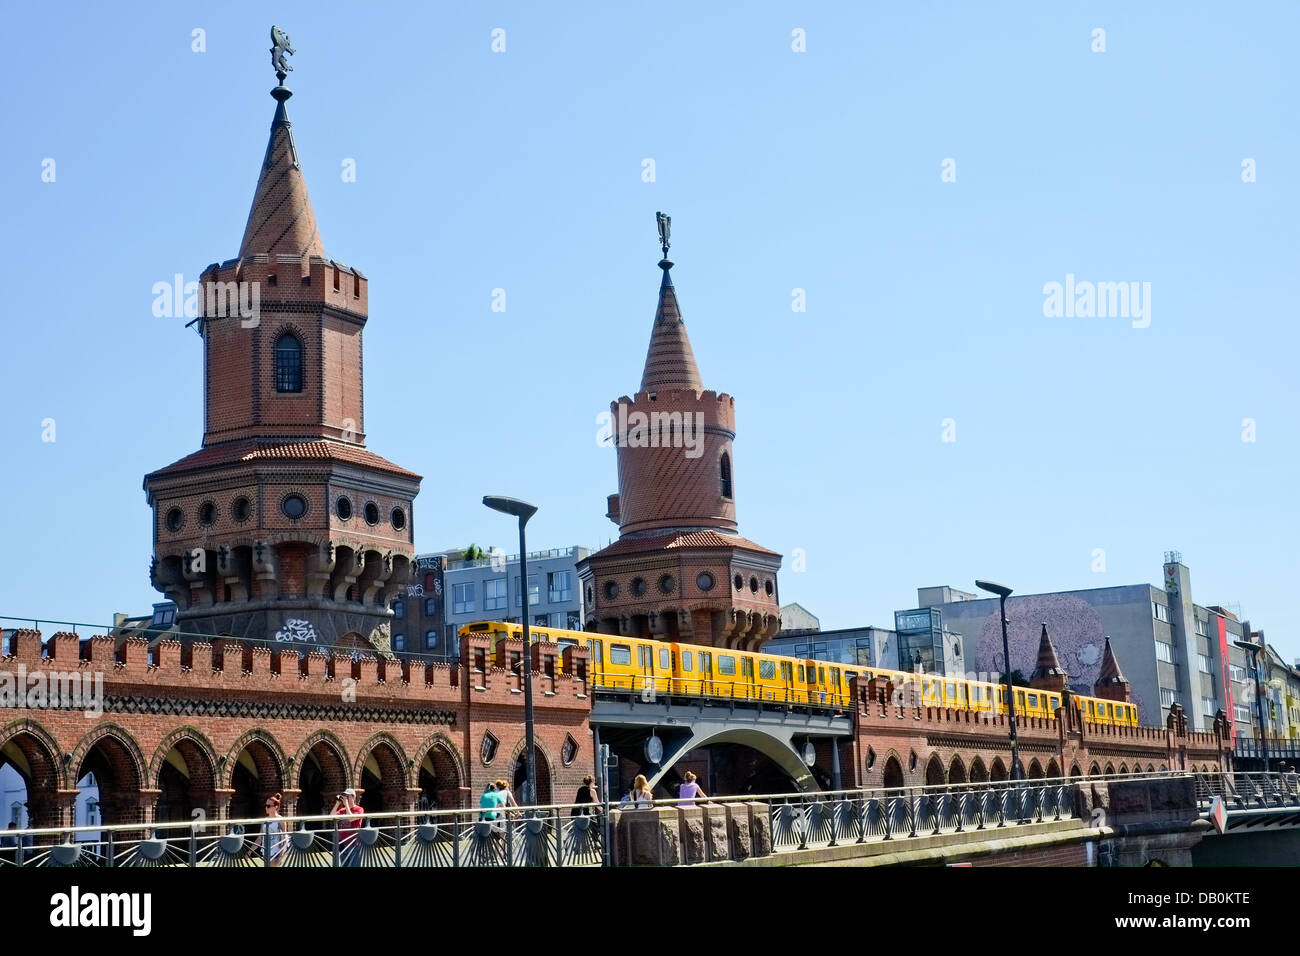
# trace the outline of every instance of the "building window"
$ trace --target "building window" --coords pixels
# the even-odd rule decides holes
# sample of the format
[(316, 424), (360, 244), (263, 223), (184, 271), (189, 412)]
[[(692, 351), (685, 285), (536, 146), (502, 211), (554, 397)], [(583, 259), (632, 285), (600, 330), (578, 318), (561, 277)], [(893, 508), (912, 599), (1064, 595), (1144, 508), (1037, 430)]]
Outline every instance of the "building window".
[(505, 609), (507, 604), (507, 581), (505, 577), (485, 580), (484, 585), (484, 610), (488, 611)]
[(1158, 660), (1173, 664), (1175, 662), (1173, 645), (1160, 641), (1156, 641), (1156, 656)]
[(400, 530), (404, 529), (406, 522), (405, 512), (400, 508), (395, 508), (391, 510), (390, 520), (392, 525), (395, 530)]
[(1153, 617), (1158, 620), (1168, 623), (1170, 619), (1168, 607), (1153, 601), (1152, 604)]
[(569, 630), (582, 630), (581, 615), (579, 611), (567, 611), (566, 616), (565, 628)]
[(393, 635), (392, 645), (393, 651), (405, 651), (406, 649), (405, 635), (401, 633)]
[(275, 387), (277, 392), (286, 393), (300, 393), (303, 389), (303, 369), (302, 344), (294, 334), (286, 332), (277, 339), (275, 346)]
[(711, 591), (715, 585), (715, 579), (711, 573), (705, 571), (700, 573), (697, 577), (696, 583), (700, 591), (705, 592)]
[(365, 521), (372, 526), (378, 524), (380, 515), (378, 506), (374, 501), (366, 503), (363, 510)]
[[(533, 574), (528, 574), (528, 604), (532, 606), (540, 603), (540, 589), (537, 575)], [(515, 606), (520, 607), (521, 597), (519, 591), (520, 582), (518, 577), (515, 578), (516, 592), (516, 597)]]
[(1200, 672), (1207, 674), (1212, 674), (1212, 663), (1210, 657), (1204, 654), (1198, 654), (1198, 661)]
[(425, 648), (432, 651), (438, 647), (439, 633), (437, 629), (431, 629), (426, 631), (425, 636)]
[(1171, 707), (1177, 700), (1176, 694), (1174, 690), (1167, 688), (1160, 688), (1161, 701), (1162, 707), (1167, 708)]
[(1215, 717), (1217, 710), (1216, 703), (1213, 698), (1206, 698), (1204, 697), (1201, 699), (1202, 703), (1203, 715), (1210, 717)]
[(1250, 725), (1252, 721), (1252, 714), (1249, 707), (1241, 705), (1234, 705), (1235, 722)]
[(731, 465), (729, 455), (724, 453), (721, 458), (720, 466), (721, 488), (722, 497), (729, 499), (733, 497)]
[(1231, 681), (1235, 683), (1240, 683), (1244, 681), (1246, 677), (1246, 673), (1243, 668), (1233, 664), (1229, 664), (1229, 672)]
[(549, 616), (546, 614), (534, 615), (533, 624), (534, 626), (543, 627), (547, 627), (551, 626)]
[(199, 521), (202, 526), (210, 526), (215, 523), (216, 517), (216, 509), (215, 504), (209, 501), (202, 504), (199, 510)]
[(1207, 625), (1206, 621), (1198, 618), (1196, 621), (1196, 634), (1200, 636), (1208, 636)]
[(179, 531), (182, 527), (184, 523), (184, 513), (178, 508), (172, 508), (167, 513), (165, 519), (168, 530), (174, 533)]
[(405, 612), (405, 608), (404, 601), (400, 599), (397, 599), (392, 606), (395, 619), (396, 618), (404, 618)]
[(618, 584), (615, 581), (612, 580), (605, 582), (604, 589), (607, 599), (612, 600), (617, 598), (620, 592)]
[(235, 500), (232, 506), (232, 516), (236, 522), (243, 522), (248, 520), (251, 512), (251, 506), (248, 498), (241, 496)]
[(476, 611), (474, 585), (473, 582), (453, 585), (453, 614), (458, 615), (472, 613)]
[(336, 514), (339, 519), (343, 521), (351, 520), (353, 510), (351, 500), (345, 496), (340, 496), (336, 501)]
[(424, 613), (426, 617), (436, 616), (438, 612), (437, 598), (430, 597), (425, 599), (424, 608)]
[(550, 603), (562, 603), (572, 601), (571, 580), (571, 572), (567, 571), (548, 572), (548, 599)]
[(290, 494), (283, 499), (281, 503), (281, 510), (284, 515), (292, 520), (299, 519), (305, 515), (308, 507), (305, 498), (297, 494)]

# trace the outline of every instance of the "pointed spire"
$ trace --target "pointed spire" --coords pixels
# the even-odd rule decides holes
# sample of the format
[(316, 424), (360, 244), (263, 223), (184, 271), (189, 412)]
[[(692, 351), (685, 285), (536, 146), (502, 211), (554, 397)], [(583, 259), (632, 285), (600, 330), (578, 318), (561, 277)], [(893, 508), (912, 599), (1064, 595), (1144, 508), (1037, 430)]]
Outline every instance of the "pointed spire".
[(239, 254), (241, 258), (261, 254), (324, 257), (325, 253), (299, 163), (285, 104), (292, 94), (283, 84), (283, 73), (278, 73), (282, 84), (270, 92), (277, 102), (266, 151)]
[(1043, 622), (1036, 666), (1031, 676), (1030, 685), (1036, 688), (1054, 690), (1063, 690), (1068, 676), (1061, 666), (1047, 628), (1047, 624)]
[(673, 262), (667, 258), (670, 218), (661, 213), (657, 213), (660, 237), (664, 258), (658, 263), (663, 272), (658, 303), (640, 389), (642, 391), (664, 388), (687, 388), (702, 390), (703, 386), (677, 300), (670, 274)]
[(1099, 674), (1095, 686), (1129, 684), (1128, 680), (1124, 677), (1112, 648), (1109, 636), (1106, 636), (1104, 650)]

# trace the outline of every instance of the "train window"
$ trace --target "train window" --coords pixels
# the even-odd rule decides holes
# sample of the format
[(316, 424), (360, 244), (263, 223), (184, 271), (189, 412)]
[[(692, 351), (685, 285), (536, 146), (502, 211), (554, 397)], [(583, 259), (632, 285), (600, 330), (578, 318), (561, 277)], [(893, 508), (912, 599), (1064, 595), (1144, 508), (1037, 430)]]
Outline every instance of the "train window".
[(1026, 706), (1025, 705), (1025, 692), (1016, 692), (1016, 703), (1022, 707)]
[(726, 655), (718, 655), (718, 673), (725, 675), (734, 675), (736, 672), (735, 666), (736, 662), (735, 656)]
[(629, 665), (631, 662), (631, 649), (630, 645), (622, 644), (611, 644), (610, 649), (610, 663), (616, 665)]
[(956, 684), (952, 682), (945, 683), (945, 694), (947, 699), (952, 700), (956, 699), (957, 693)]
[(660, 658), (660, 667), (665, 670), (671, 670), (671, 664), (670, 649), (661, 647), (659, 656)]
[(681, 666), (683, 671), (689, 671), (693, 670), (693, 652), (684, 649), (681, 653)]
[(1090, 700), (1087, 703), (1087, 708), (1089, 715), (1093, 715), (1095, 712), (1095, 705), (1094, 701)]
[(759, 665), (759, 675), (761, 679), (767, 680), (771, 680), (775, 678), (776, 668), (775, 662), (767, 660), (760, 660)]
[(792, 663), (786, 662), (782, 662), (780, 666), (782, 680), (787, 683), (792, 682), (793, 668)]
[(821, 667), (817, 667), (817, 679), (819, 684), (825, 684), (826, 680), (825, 673), (825, 668)]
[(1028, 695), (1028, 700), (1029, 706), (1038, 707), (1039, 705), (1038, 695), (1032, 693)]
[(798, 667), (798, 679), (799, 683), (806, 683), (805, 667), (802, 663)]
[(603, 659), (603, 642), (593, 639), (588, 642), (592, 657), (593, 663), (602, 663)]
[(1053, 696), (1049, 698), (1049, 706), (1054, 710), (1060, 706), (1060, 698)]
[(712, 674), (712, 658), (711, 654), (702, 652), (700, 655), (700, 669), (701, 673)]
[(845, 671), (845, 678), (846, 682), (849, 681), (858, 676), (857, 672), (851, 671)]
[(752, 678), (754, 675), (753, 658), (741, 658), (742, 670), (742, 675)]

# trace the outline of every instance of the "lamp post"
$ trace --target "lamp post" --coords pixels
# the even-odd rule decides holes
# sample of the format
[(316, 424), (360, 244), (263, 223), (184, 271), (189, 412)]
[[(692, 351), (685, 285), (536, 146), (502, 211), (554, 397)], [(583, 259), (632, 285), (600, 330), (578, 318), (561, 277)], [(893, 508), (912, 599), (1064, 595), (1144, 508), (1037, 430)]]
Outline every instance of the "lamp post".
[(1004, 651), (1005, 681), (1009, 712), (1009, 727), (1011, 754), (1011, 780), (1016, 781), (1021, 780), (1021, 769), (1018, 751), (1018, 741), (1014, 694), (1011, 681), (1011, 667), (1006, 610), (1006, 599), (1012, 592), (1011, 588), (993, 582), (977, 580), (976, 587), (999, 596), (1003, 647)]
[(1263, 649), (1261, 645), (1249, 641), (1239, 640), (1233, 643), (1248, 653), (1250, 658), (1252, 677), (1255, 687), (1256, 706), (1260, 729), (1260, 745), (1264, 768), (1264, 772), (1269, 772), (1269, 761), (1263, 705), (1258, 667), (1258, 655)]
[(494, 510), (517, 517), (519, 533), (521, 622), (522, 626), (523, 650), (521, 668), (524, 693), (525, 723), (525, 762), (526, 782), (523, 803), (527, 805), (536, 805), (536, 773), (534, 745), (534, 714), (531, 675), (531, 655), (526, 538), (525, 529), (527, 521), (538, 511), (536, 506), (518, 499), (499, 496), (485, 496), (482, 501), (484, 505)]

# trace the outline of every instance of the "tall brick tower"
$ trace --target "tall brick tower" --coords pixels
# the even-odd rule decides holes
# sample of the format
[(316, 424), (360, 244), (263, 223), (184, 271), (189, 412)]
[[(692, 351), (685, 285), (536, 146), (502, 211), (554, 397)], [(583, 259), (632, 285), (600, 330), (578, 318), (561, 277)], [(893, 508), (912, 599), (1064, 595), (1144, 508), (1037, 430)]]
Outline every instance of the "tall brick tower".
[(238, 257), (207, 267), (201, 278), (199, 331), (204, 345), (205, 427), (202, 449), (146, 476), (143, 487), (154, 512), (152, 584), (177, 603), (180, 631), (292, 643), (370, 647), (389, 654), (389, 602), (411, 571), (413, 522), (412, 505), (421, 477), (366, 450), (363, 423), (362, 332), (367, 320), (368, 283), (360, 271), (325, 257), (285, 107), (290, 95), (281, 70), (269, 140)]
[(669, 219), (659, 214), (663, 275), (640, 390), (610, 405), (617, 454), (619, 492), (609, 497), (607, 516), (620, 526), (619, 540), (579, 562), (578, 570), (584, 591), (588, 630), (743, 649), (757, 649), (780, 630), (777, 576), (782, 556), (739, 536), (735, 507), (733, 442), (735, 438), (734, 398), (703, 387), (670, 274), (674, 263), (667, 258)]

